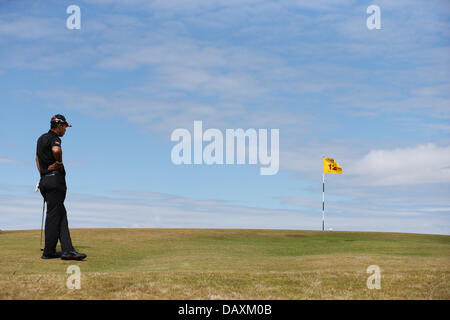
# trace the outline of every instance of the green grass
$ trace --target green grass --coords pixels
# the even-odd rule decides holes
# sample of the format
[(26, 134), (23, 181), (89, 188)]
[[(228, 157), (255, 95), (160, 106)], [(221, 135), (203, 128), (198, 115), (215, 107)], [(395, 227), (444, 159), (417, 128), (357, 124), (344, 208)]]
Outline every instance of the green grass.
[[(58, 259), (41, 260), (39, 248), (40, 230), (0, 232), (0, 299), (450, 299), (450, 236), (416, 234), (274, 230), (208, 229), (72, 229), (71, 234), (76, 249), (89, 255), (85, 262), (69, 262)], [(80, 266), (82, 274), (82, 287), (79, 291), (66, 289), (66, 268), (72, 264)], [(381, 269), (381, 290), (369, 290), (366, 285), (368, 275), (365, 271), (369, 265), (378, 265)]]

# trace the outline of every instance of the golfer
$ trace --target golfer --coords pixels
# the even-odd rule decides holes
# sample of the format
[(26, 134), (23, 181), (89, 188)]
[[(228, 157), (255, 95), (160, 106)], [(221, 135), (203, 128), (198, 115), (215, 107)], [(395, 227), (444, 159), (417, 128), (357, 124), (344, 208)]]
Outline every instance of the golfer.
[[(64, 260), (81, 260), (87, 257), (85, 254), (79, 253), (73, 247), (68, 226), (67, 213), (64, 204), (67, 188), (65, 178), (66, 174), (62, 160), (61, 138), (65, 134), (66, 128), (71, 126), (66, 120), (64, 116), (57, 114), (50, 119), (51, 128), (48, 132), (40, 136), (37, 142), (36, 164), (41, 177), (39, 184), (39, 188), (44, 200), (47, 204), (47, 210), (45, 224), (45, 247), (41, 258), (45, 259), (60, 258)], [(60, 241), (62, 252), (56, 252), (56, 247), (58, 240)]]

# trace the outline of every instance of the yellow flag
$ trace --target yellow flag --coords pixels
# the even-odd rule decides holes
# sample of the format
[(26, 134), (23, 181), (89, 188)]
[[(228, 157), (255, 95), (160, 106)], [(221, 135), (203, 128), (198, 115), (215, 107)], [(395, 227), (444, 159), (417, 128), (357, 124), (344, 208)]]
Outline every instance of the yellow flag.
[(342, 169), (334, 159), (324, 157), (323, 160), (323, 172), (326, 173), (342, 174)]

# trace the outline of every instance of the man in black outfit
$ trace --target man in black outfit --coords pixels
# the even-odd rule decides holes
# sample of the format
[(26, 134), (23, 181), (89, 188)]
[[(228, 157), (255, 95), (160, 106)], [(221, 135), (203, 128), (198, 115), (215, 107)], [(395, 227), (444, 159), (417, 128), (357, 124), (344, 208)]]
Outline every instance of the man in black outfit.
[[(45, 224), (45, 246), (42, 259), (60, 258), (64, 260), (81, 260), (87, 257), (85, 254), (79, 253), (73, 248), (68, 225), (67, 214), (64, 204), (67, 188), (65, 178), (66, 173), (62, 161), (61, 137), (65, 134), (66, 128), (71, 126), (66, 120), (64, 116), (58, 114), (51, 118), (51, 129), (46, 133), (40, 136), (37, 142), (36, 163), (38, 169), (41, 177), (39, 184), (39, 188), (42, 195), (47, 204), (47, 212)], [(56, 246), (59, 238), (62, 252), (56, 252)]]

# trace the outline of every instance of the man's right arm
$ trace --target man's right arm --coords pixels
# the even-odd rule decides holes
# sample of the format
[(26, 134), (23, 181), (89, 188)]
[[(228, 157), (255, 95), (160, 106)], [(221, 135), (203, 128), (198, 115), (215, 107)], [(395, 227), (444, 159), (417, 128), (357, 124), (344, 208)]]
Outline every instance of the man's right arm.
[(56, 161), (48, 167), (48, 170), (58, 170), (63, 168), (62, 159), (62, 151), (61, 147), (57, 146), (53, 146), (52, 148), (52, 152), (54, 157)]

